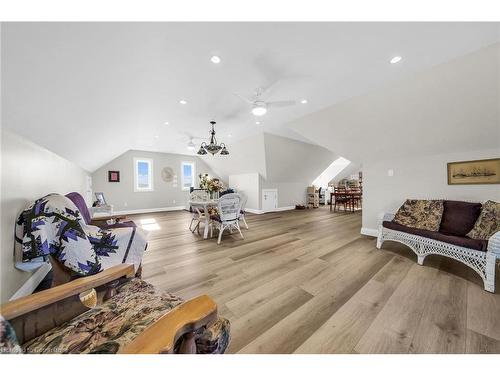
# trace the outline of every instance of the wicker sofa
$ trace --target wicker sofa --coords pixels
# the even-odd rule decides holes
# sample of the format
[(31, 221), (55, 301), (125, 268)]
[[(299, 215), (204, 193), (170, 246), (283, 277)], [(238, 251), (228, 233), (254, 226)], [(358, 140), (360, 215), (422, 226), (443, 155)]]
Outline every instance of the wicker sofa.
[(496, 260), (500, 258), (500, 231), (495, 232), (488, 240), (480, 240), (469, 238), (465, 235), (472, 227), (481, 210), (481, 203), (476, 203), (445, 200), (443, 214), (440, 225), (439, 231), (431, 231), (404, 226), (393, 221), (395, 214), (387, 213), (380, 215), (378, 229), (377, 248), (381, 248), (384, 241), (395, 241), (405, 244), (415, 252), (418, 264), (423, 265), (424, 260), (427, 255), (436, 254), (445, 256), (459, 261), (470, 267), (479, 274), (483, 281), (485, 290), (493, 293), (495, 289), (495, 274)]

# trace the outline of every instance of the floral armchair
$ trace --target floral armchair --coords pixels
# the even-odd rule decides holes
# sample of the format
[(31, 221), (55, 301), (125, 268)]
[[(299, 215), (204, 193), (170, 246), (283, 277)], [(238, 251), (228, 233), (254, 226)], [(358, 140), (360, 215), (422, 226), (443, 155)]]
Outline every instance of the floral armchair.
[[(184, 301), (176, 295), (156, 290), (152, 285), (134, 277), (134, 266), (129, 264), (121, 264), (94, 275), (77, 279), (65, 284), (6, 303), (0, 309), (0, 352), (17, 353), (153, 353), (224, 353), (229, 343), (229, 320), (217, 316), (217, 305), (207, 296), (200, 296), (188, 301)], [(87, 307), (81, 303), (80, 293), (90, 290), (96, 290), (96, 306), (92, 308)]]

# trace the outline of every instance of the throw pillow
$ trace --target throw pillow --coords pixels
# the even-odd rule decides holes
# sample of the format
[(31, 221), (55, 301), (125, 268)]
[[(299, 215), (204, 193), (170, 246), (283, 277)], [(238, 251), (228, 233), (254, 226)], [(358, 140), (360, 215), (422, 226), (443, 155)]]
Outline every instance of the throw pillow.
[(439, 232), (449, 235), (465, 237), (467, 233), (471, 231), (481, 212), (482, 203), (475, 203), (460, 201), (444, 200), (444, 209)]
[(469, 237), (475, 239), (487, 240), (495, 233), (500, 230), (500, 203), (492, 201), (488, 201), (484, 203), (480, 215), (471, 231), (466, 235)]
[(440, 226), (444, 208), (442, 200), (421, 200), (407, 199), (405, 203), (399, 208), (393, 220), (396, 223), (410, 227), (420, 229), (432, 231), (438, 231)]

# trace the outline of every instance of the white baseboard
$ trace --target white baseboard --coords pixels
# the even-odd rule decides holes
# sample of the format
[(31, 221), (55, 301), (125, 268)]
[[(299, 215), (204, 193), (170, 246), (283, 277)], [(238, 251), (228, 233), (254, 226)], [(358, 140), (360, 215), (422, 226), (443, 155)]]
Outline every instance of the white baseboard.
[(376, 229), (362, 227), (360, 233), (364, 235), (376, 237), (378, 236), (378, 230)]
[(283, 207), (279, 207), (275, 209), (268, 211), (265, 212), (276, 212), (281, 211), (294, 210), (295, 208), (295, 206), (285, 206)]
[(262, 210), (247, 208), (245, 208), (245, 211), (256, 214), (262, 214), (272, 212), (277, 212), (281, 211), (294, 210), (295, 208), (295, 206), (285, 206), (283, 207), (279, 207), (272, 210)]
[(160, 212), (173, 211), (177, 211), (186, 209), (186, 207), (184, 206), (174, 206), (172, 207), (153, 208), (141, 209), (127, 210), (119, 211), (115, 211), (114, 210), (113, 215), (127, 215), (136, 214), (151, 213)]
[(246, 208), (245, 207), (245, 211), (255, 214), (262, 214), (265, 212), (263, 211), (258, 209)]

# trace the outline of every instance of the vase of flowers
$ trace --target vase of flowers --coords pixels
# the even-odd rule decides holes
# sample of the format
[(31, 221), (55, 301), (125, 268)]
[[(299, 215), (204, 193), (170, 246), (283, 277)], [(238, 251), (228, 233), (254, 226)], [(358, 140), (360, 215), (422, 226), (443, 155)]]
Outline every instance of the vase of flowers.
[(209, 174), (203, 174), (205, 175), (200, 174), (199, 176), (200, 180), (200, 188), (208, 191), (210, 196), (210, 199), (216, 199), (219, 197), (219, 193), (224, 187), (222, 182), (217, 178), (215, 178), (211, 179), (208, 175)]

